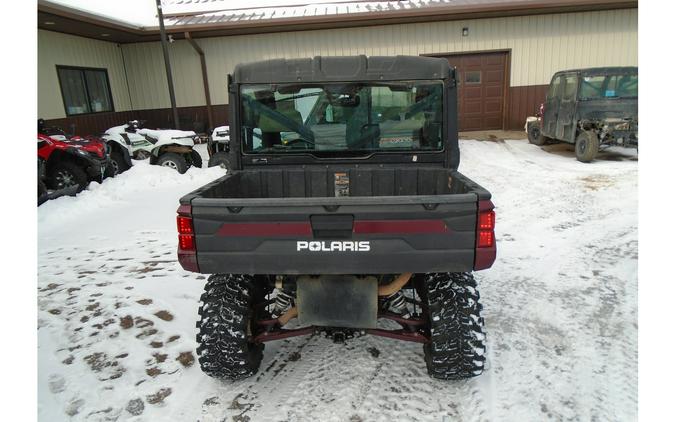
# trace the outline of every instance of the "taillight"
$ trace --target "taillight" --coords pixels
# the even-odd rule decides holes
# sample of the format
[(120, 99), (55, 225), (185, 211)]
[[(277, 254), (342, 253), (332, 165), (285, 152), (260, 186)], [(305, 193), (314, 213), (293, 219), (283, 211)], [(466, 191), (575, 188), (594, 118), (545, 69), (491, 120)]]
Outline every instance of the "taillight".
[(179, 238), (179, 248), (185, 250), (195, 250), (194, 233), (192, 226), (192, 219), (189, 217), (179, 215), (177, 218), (177, 223)]
[(490, 231), (485, 231), (481, 230), (478, 234), (478, 238), (477, 247), (481, 248), (485, 248), (490, 247), (494, 245), (494, 232)]
[(196, 256), (196, 249), (195, 236), (191, 214), (191, 205), (182, 205), (177, 209), (178, 249), (178, 260), (182, 267), (186, 270), (195, 272), (199, 272)]
[(474, 267), (475, 270), (485, 269), (490, 267), (496, 258), (495, 235), (494, 231), (495, 227), (495, 215), (493, 203), (489, 200), (479, 201), (476, 228), (476, 253)]
[(479, 215), (478, 226), (479, 230), (494, 230), (495, 226), (495, 211), (490, 211), (488, 212), (480, 212)]

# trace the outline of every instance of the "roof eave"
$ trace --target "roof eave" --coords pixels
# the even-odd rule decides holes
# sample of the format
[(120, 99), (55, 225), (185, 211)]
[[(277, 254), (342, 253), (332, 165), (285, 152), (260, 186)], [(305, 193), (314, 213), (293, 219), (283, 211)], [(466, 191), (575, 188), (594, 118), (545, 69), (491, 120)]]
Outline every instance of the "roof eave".
[[(531, 1), (515, 0), (499, 4), (447, 5), (415, 9), (391, 10), (375, 12), (365, 12), (337, 15), (328, 15), (256, 20), (233, 20), (201, 24), (167, 25), (166, 30), (177, 39), (183, 38), (185, 32), (189, 32), (196, 38), (296, 31), (358, 27), (424, 22), (457, 20), (574, 12), (638, 8), (638, 0), (545, 0)], [(115, 39), (111, 38), (105, 40), (124, 43), (129, 42), (144, 42), (155, 41), (159, 34), (159, 26), (143, 27), (97, 15), (45, 0), (38, 0), (38, 11), (102, 27), (116, 30), (134, 36), (130, 39)], [(61, 29), (46, 28), (41, 29), (70, 33)]]
[(149, 28), (133, 25), (126, 22), (103, 16), (91, 13), (81, 10), (45, 0), (38, 0), (38, 11), (48, 13), (66, 18), (75, 19), (80, 21), (98, 25), (99, 26), (123, 31), (138, 35), (146, 35), (150, 32), (155, 32)]
[[(247, 28), (275, 28), (278, 32), (296, 30), (292, 27), (304, 29), (309, 26), (326, 24), (335, 28), (352, 26), (356, 23), (368, 21), (375, 21), (379, 24), (413, 22), (423, 20), (456, 20), (483, 17), (494, 17), (539, 14), (634, 8), (638, 8), (638, 0), (567, 0), (551, 1), (541, 0), (536, 2), (528, 1), (517, 1), (496, 5), (485, 5), (481, 4), (464, 6), (448, 5), (418, 9), (408, 9), (392, 11), (366, 12), (338, 15), (326, 15), (318, 16), (234, 21), (199, 24), (167, 25), (167, 32), (182, 32), (186, 31), (195, 32), (219, 30), (223, 31), (232, 30), (241, 30)], [(145, 28), (151, 31), (159, 31), (158, 26)]]

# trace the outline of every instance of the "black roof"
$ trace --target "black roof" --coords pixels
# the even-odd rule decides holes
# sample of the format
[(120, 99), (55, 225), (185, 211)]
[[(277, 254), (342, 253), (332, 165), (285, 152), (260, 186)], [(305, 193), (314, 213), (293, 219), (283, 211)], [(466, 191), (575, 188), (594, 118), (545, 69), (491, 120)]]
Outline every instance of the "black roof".
[(632, 74), (638, 72), (638, 67), (599, 67), (578, 69), (574, 69), (559, 71), (554, 74), (554, 76), (559, 74), (570, 73), (579, 73), (583, 75), (589, 76), (593, 75), (614, 74)]
[(338, 81), (343, 82), (358, 81), (443, 79), (449, 76), (450, 66), (446, 59), (439, 58), (412, 56), (360, 56), (317, 56), (313, 58), (297, 59), (276, 59), (236, 65), (233, 76), (235, 83), (281, 83)]

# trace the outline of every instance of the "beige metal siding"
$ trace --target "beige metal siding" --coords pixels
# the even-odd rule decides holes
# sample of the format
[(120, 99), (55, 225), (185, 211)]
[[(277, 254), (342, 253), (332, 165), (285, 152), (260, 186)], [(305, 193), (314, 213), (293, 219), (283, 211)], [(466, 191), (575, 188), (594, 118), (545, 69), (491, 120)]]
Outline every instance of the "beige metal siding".
[[(282, 57), (291, 58), (321, 55), (385, 55), (408, 54), (412, 55), (511, 49), (510, 86), (518, 86), (547, 84), (554, 71), (568, 68), (615, 65), (637, 65), (637, 9), (618, 10), (454, 21), (392, 25), (371, 27), (308, 31), (198, 39), (206, 55), (213, 104), (228, 103), (225, 89), (226, 77), (237, 63)], [(138, 108), (168, 107), (168, 97), (160, 44), (156, 42), (122, 46), (126, 58), (134, 106)], [(203, 105), (204, 101), (198, 57), (184, 40), (169, 45), (175, 74), (178, 106)], [(469, 27), (469, 37), (461, 37), (462, 27)]]
[(53, 119), (66, 117), (56, 69), (56, 65), (64, 65), (103, 68), (107, 68), (115, 111), (125, 111), (131, 109), (131, 105), (126, 82), (121, 50), (115, 43), (106, 42), (68, 35), (50, 31), (38, 30), (38, 116), (47, 119)]
[[(637, 65), (637, 9), (620, 10), (407, 24), (210, 38), (196, 40), (205, 51), (213, 104), (227, 104), (226, 77), (237, 63), (284, 57), (293, 58), (320, 55), (390, 55), (403, 54), (414, 55), (511, 49), (510, 86), (545, 85), (555, 71), (568, 68), (615, 65)], [(160, 42), (121, 45), (117, 48), (115, 44), (39, 30), (39, 114), (45, 118), (59, 118), (65, 116), (54, 64), (108, 67), (116, 111), (145, 109), (165, 108), (170, 106)], [(182, 39), (169, 45), (178, 107), (205, 105), (198, 54)], [(120, 52), (124, 54), (131, 98), (127, 92)], [(461, 37), (462, 27), (469, 27), (469, 37)]]
[[(122, 47), (127, 67), (129, 86), (133, 104), (135, 110), (162, 108), (170, 108), (170, 103), (165, 66), (160, 42), (149, 43), (126, 44)], [(187, 41), (181, 40), (168, 45), (177, 106), (181, 107), (205, 105), (205, 100), (199, 56)]]

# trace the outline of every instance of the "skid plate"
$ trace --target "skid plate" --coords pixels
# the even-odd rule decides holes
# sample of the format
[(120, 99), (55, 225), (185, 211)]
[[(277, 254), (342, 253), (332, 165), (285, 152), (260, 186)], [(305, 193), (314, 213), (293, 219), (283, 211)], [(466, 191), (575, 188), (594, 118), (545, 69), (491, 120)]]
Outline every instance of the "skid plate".
[(378, 283), (375, 277), (362, 277), (338, 275), (326, 275), (316, 277), (304, 276), (297, 279), (297, 295), (298, 317), (301, 325), (309, 325), (329, 327), (361, 328), (362, 329), (375, 328), (377, 321), (378, 299), (377, 295)]

